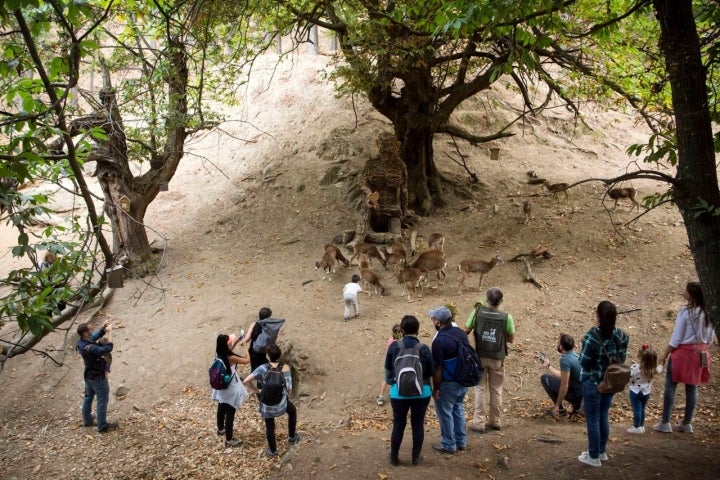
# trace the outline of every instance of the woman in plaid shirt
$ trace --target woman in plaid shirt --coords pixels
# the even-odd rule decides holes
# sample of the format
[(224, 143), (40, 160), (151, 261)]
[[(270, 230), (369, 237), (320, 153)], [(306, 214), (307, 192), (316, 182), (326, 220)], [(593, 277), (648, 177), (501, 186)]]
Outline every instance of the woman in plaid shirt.
[(582, 383), (583, 399), (586, 415), (586, 421), (588, 437), (588, 450), (581, 453), (577, 460), (595, 467), (601, 467), (601, 460), (607, 460), (606, 447), (609, 435), (609, 411), (614, 394), (610, 393), (601, 394), (597, 387), (610, 363), (614, 362), (625, 363), (629, 338), (624, 331), (615, 327), (617, 314), (616, 306), (607, 300), (597, 304), (597, 326), (591, 328), (585, 335), (583, 339), (580, 360), (581, 368), (580, 379)]

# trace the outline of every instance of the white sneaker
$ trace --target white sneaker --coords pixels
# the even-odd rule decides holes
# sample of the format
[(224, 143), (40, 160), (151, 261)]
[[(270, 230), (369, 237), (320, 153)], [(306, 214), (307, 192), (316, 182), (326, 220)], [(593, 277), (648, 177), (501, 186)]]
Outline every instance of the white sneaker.
[(583, 452), (578, 456), (578, 460), (581, 462), (594, 467), (601, 467), (601, 462), (600, 458), (598, 458), (594, 459), (589, 456), (588, 452)]
[(641, 434), (645, 433), (645, 430), (643, 426), (638, 427), (634, 427), (634, 426), (627, 429), (627, 432), (633, 434)]
[(654, 425), (653, 429), (660, 432), (667, 433), (672, 433), (672, 428), (669, 422), (667, 423), (663, 423), (661, 422)]
[[(599, 454), (598, 459), (602, 461), (608, 461), (609, 459), (606, 453), (604, 452), (603, 452)], [(581, 452), (581, 455), (589, 456), (589, 455), (588, 451), (585, 451)]]
[(694, 432), (692, 425), (693, 424), (684, 424), (681, 422), (676, 425), (676, 430), (680, 432), (688, 433), (689, 434), (693, 434)]

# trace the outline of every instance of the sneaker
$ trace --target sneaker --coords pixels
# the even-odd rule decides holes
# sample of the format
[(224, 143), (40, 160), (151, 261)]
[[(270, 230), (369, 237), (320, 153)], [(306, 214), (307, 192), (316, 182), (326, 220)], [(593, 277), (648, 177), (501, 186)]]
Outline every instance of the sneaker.
[(223, 430), (217, 430), (217, 432), (216, 432), (218, 436), (226, 435), (224, 434), (226, 433), (225, 429), (221, 429)]
[(116, 430), (118, 427), (118, 423), (108, 423), (106, 427), (104, 429), (100, 430), (97, 431), (100, 433), (108, 433), (108, 432)]
[(242, 442), (242, 440), (233, 438), (233, 439), (225, 441), (225, 446), (237, 446), (241, 444)]
[(695, 433), (694, 432), (692, 425), (693, 424), (685, 424), (681, 422), (676, 425), (675, 429), (680, 432), (691, 434)]
[(378, 406), (383, 406), (384, 404), (384, 400), (383, 396), (377, 396), (376, 398), (376, 402)]
[(645, 430), (643, 426), (638, 427), (634, 427), (634, 426), (627, 429), (627, 432), (633, 434), (641, 434), (645, 433)]
[(653, 429), (656, 431), (666, 433), (672, 433), (672, 428), (669, 422), (667, 423), (663, 423), (661, 422), (654, 425)]
[(588, 452), (583, 452), (578, 456), (578, 460), (581, 462), (594, 467), (600, 467), (602, 466), (600, 458), (598, 458), (594, 459), (589, 456)]
[[(602, 461), (608, 461), (609, 459), (606, 453), (604, 452), (603, 452), (599, 454), (598, 459)], [(584, 451), (580, 453), (582, 457), (584, 455), (589, 457), (589, 455), (588, 451)]]
[(292, 445), (299, 443), (301, 439), (302, 438), (300, 434), (296, 434), (295, 436), (291, 437), (288, 438), (288, 443)]
[(501, 431), (502, 429), (503, 428), (499, 425), (486, 424), (486, 429), (489, 429), (495, 431)]
[(278, 456), (278, 455), (277, 451), (274, 452), (269, 449), (271, 448), (267, 448), (263, 453), (263, 457), (264, 456), (268, 458), (274, 458)]
[(347, 322), (349, 319), (349, 317), (344, 317), (344, 321)]
[(399, 464), (399, 460), (397, 455), (393, 455), (392, 451), (389, 455), (389, 460), (392, 466), (398, 466)]
[(433, 450), (439, 453), (446, 454), (452, 454), (452, 455), (456, 454), (456, 450), (448, 450), (443, 447), (442, 444), (433, 444), (432, 447)]
[(355, 316), (355, 318), (359, 318), (360, 317), (360, 313), (356, 313)]
[[(608, 460), (607, 453), (603, 452), (599, 455), (598, 456), (598, 460), (602, 460), (603, 462), (607, 462)], [(591, 455), (586, 451), (582, 452), (580, 452), (580, 456), (586, 455), (585, 456), (589, 457)]]
[(485, 432), (486, 431), (484, 426), (474, 425), (476, 424), (472, 424), (468, 426), (468, 428), (469, 430), (477, 433), (484, 434)]

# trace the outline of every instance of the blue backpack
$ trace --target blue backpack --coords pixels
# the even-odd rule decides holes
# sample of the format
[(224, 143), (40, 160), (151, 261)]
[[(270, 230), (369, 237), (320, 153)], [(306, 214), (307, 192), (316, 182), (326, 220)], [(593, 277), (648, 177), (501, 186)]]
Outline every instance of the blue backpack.
[(229, 385), (232, 379), (232, 373), (227, 369), (223, 360), (216, 356), (209, 369), (210, 384), (213, 389), (220, 390), (226, 389)]

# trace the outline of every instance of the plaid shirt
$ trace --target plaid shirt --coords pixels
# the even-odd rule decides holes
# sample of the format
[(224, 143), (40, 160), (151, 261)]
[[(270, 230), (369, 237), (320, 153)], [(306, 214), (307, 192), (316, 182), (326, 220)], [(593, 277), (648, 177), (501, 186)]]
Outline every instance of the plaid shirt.
[[(603, 335), (598, 327), (592, 327), (585, 335), (582, 342), (582, 350), (580, 356), (581, 371), (580, 376), (581, 381), (588, 381), (594, 383), (599, 383), (602, 379), (607, 368), (613, 358), (616, 362), (625, 363), (629, 338), (627, 334), (619, 328), (615, 328), (610, 339), (603, 339)], [(605, 346), (606, 354), (602, 347)]]

